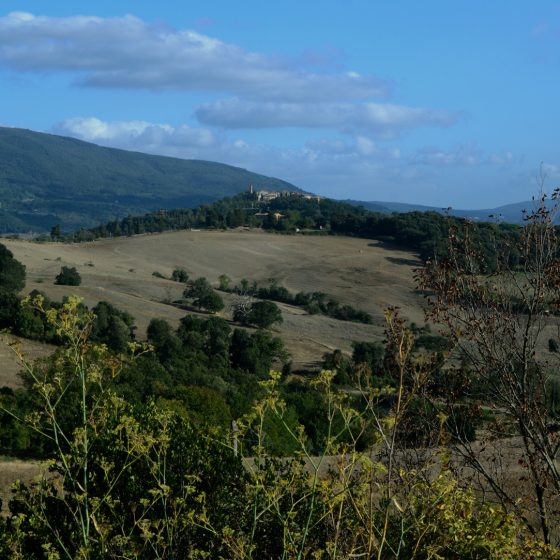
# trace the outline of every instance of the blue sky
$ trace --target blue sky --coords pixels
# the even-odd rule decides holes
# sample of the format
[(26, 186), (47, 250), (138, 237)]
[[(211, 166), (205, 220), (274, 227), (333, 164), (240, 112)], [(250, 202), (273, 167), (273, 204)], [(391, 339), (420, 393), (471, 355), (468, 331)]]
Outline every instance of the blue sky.
[(460, 208), (483, 208), (528, 199), (537, 192), (539, 174), (545, 174), (544, 189), (550, 191), (560, 183), (559, 101), (560, 85), (560, 2), (484, 1), (401, 1), (345, 0), (263, 2), (249, 1), (110, 1), (52, 2), (19, 0), (0, 2), (0, 124), (67, 135), (104, 145), (179, 157), (221, 161), (288, 180), (305, 189), (336, 198), (401, 201)]

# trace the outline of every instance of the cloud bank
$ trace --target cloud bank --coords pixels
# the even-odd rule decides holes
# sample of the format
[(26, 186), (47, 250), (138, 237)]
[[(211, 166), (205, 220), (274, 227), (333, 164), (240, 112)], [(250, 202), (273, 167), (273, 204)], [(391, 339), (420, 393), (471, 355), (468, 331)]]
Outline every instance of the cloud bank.
[[(26, 12), (14, 12), (0, 18), (0, 67), (26, 73), (60, 73), (68, 75), (75, 84), (92, 88), (125, 88), (138, 90), (200, 92), (233, 96), (194, 108), (195, 115), (201, 124), (225, 129), (290, 127), (309, 128), (328, 128), (351, 134), (363, 133), (391, 139), (406, 130), (426, 126), (449, 126), (457, 121), (458, 114), (447, 111), (379, 102), (390, 94), (388, 84), (376, 76), (332, 70), (327, 62), (333, 55), (308, 52), (291, 59), (281, 58), (246, 50), (239, 46), (191, 30), (177, 30), (166, 26), (151, 24), (131, 15), (108, 18), (81, 16), (59, 18), (34, 15)], [(314, 72), (309, 68), (322, 69)]]
[(384, 81), (374, 76), (360, 76), (355, 73), (314, 73), (305, 69), (303, 64), (245, 50), (238, 46), (189, 30), (176, 30), (160, 25), (149, 24), (134, 16), (106, 18), (85, 16), (59, 18), (39, 16), (24, 12), (14, 12), (0, 18), (0, 64), (18, 71), (37, 72), (70, 72), (79, 74), (75, 81), (85, 86), (213, 92), (225, 92), (254, 99), (326, 102), (336, 100), (356, 100), (387, 96), (388, 86)]
[(248, 102), (237, 99), (229, 99), (201, 105), (196, 111), (196, 116), (201, 123), (229, 128), (305, 127), (312, 128), (333, 128), (343, 132), (367, 131), (384, 136), (393, 136), (397, 131), (423, 126), (449, 126), (456, 121), (457, 115), (446, 111), (408, 107), (394, 104), (366, 102), (358, 104), (348, 103), (325, 103), (309, 105), (298, 103), (262, 103)]
[[(481, 166), (499, 168), (516, 163), (510, 153), (500, 155), (487, 153), (473, 144), (459, 145), (451, 149), (426, 148), (403, 154), (399, 148), (383, 146), (366, 134), (357, 134), (346, 140), (320, 138), (308, 140), (300, 147), (288, 149), (248, 143), (241, 138), (231, 139), (208, 128), (183, 125), (176, 126), (139, 121), (104, 121), (95, 117), (81, 117), (62, 121), (53, 127), (52, 132), (73, 137), (107, 146), (181, 158), (219, 161), (288, 180), (303, 188), (327, 195), (360, 197), (364, 200), (392, 198), (396, 188), (407, 189), (406, 185), (415, 184), (429, 185), (453, 168), (460, 168), (465, 171)], [(382, 189), (391, 194), (383, 197), (379, 194)]]

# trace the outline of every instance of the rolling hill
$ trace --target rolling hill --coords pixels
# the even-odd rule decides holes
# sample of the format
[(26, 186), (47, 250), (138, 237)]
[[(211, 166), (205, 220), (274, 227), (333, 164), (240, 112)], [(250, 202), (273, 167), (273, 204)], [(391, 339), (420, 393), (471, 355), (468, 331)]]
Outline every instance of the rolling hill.
[(158, 209), (190, 207), (244, 191), (252, 184), (256, 189), (299, 191), (297, 187), (287, 182), (216, 162), (170, 158), (104, 147), (70, 138), (21, 129), (0, 127), (0, 233), (48, 230), (54, 224), (59, 223), (64, 231), (87, 227), (130, 214), (141, 214)]
[[(355, 205), (362, 206), (370, 211), (384, 213), (389, 213), (425, 212), (432, 211), (440, 213), (447, 213), (455, 217), (466, 218), (477, 221), (499, 221), (519, 224), (523, 222), (523, 210), (530, 211), (534, 208), (534, 201), (526, 201), (504, 205), (496, 208), (480, 209), (471, 210), (467, 209), (444, 208), (410, 203), (384, 202), (374, 201), (362, 201), (346, 200), (345, 202)], [(550, 200), (548, 205), (551, 209), (553, 204)], [(554, 221), (558, 223), (558, 216)]]

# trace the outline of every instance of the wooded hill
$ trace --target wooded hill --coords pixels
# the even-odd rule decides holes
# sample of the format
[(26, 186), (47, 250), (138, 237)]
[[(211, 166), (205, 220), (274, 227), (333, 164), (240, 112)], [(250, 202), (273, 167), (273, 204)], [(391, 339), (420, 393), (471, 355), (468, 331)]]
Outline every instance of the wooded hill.
[(149, 213), (142, 216), (131, 216), (66, 236), (69, 241), (86, 241), (100, 238), (194, 228), (212, 228), (259, 227), (280, 233), (334, 234), (384, 240), (417, 251), (423, 259), (446, 254), (450, 227), (464, 232), (466, 226), (481, 252), (478, 262), (488, 271), (495, 270), (498, 257), (507, 256), (511, 265), (516, 265), (518, 257), (515, 245), (521, 231), (520, 226), (505, 223), (471, 222), (464, 219), (432, 212), (418, 212), (386, 214), (369, 211), (362, 207), (329, 199), (306, 198), (299, 195), (279, 197), (265, 202), (258, 202), (257, 195), (246, 192), (233, 197), (202, 205), (194, 209), (179, 209)]
[(65, 231), (94, 225), (131, 214), (141, 214), (163, 208), (191, 207), (244, 191), (252, 184), (256, 189), (298, 191), (298, 188), (284, 181), (253, 173), (244, 169), (210, 161), (188, 160), (152, 155), (104, 147), (70, 138), (20, 129), (0, 127), (0, 233), (49, 230), (57, 222)]

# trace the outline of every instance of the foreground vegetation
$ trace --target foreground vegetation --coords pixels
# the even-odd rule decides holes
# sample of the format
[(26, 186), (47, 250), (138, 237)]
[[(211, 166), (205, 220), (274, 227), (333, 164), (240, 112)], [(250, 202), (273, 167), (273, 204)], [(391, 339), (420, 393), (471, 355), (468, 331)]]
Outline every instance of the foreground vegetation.
[[(222, 319), (185, 317), (177, 331), (161, 320), (150, 323), (147, 345), (135, 343), (132, 318), (103, 302), (91, 313), (76, 297), (54, 304), (35, 294), (13, 310), (28, 313), (59, 346), (52, 358), (33, 364), (20, 357), (25, 368), (23, 389), (2, 392), (2, 439), (5, 450), (27, 454), (32, 450), (47, 461), (48, 472), (39, 483), (16, 486), (8, 513), (0, 528), (0, 549), (5, 558), (423, 558), (557, 558), (560, 485), (557, 467), (559, 394), (552, 351), (544, 355), (541, 347), (557, 324), (560, 281), (557, 264), (559, 244), (547, 210), (540, 210), (510, 241), (496, 236), (492, 253), (480, 246), (474, 226), (450, 224), (446, 248), (419, 273), (419, 287), (427, 294), (431, 318), (442, 326), (442, 333), (406, 323), (395, 309), (386, 311), (385, 344), (355, 341), (352, 359), (337, 350), (325, 355), (325, 370), (307, 379), (291, 379), (286, 352), (267, 330), (232, 329)], [(4, 296), (18, 298), (24, 271), (4, 252), (4, 262), (18, 280), (7, 284)], [(208, 286), (193, 281), (184, 291), (194, 300), (208, 293)], [(504, 452), (513, 442), (516, 451), (508, 457)], [(189, 282), (179, 269), (175, 280)], [(224, 276), (221, 287), (231, 289)]]
[[(266, 452), (265, 416), (270, 413), (278, 424), (285, 427), (285, 406), (278, 392), (278, 373), (262, 384), (263, 396), (230, 435), (197, 429), (180, 414), (153, 404), (134, 408), (111, 389), (111, 381), (122, 372), (123, 362), (87, 340), (93, 317), (81, 312), (78, 300), (70, 299), (59, 311), (47, 313), (49, 321), (66, 343), (58, 359), (59, 370), (49, 375), (30, 364), (25, 364), (38, 405), (37, 414), (22, 420), (50, 444), (50, 475), (30, 487), (16, 486), (10, 505), (11, 514), (0, 524), (0, 549), (4, 558), (256, 558), (349, 558), (357, 555), (372, 558), (559, 558), (557, 552), (522, 534), (514, 516), (488, 504), (477, 505), (473, 493), (459, 488), (441, 456), (441, 474), (426, 478), (426, 468), (435, 464), (433, 457), (420, 471), (403, 471), (396, 447), (401, 420), (420, 388), (419, 381), (429, 371), (411, 355), (412, 341), (397, 315), (388, 314), (387, 339), (399, 388), (377, 390), (367, 384), (361, 385), (363, 401), (360, 409), (348, 406), (348, 393), (332, 390), (332, 372), (322, 372), (313, 385), (325, 401), (329, 433), (320, 457), (310, 455), (304, 430), (289, 430), (296, 447), (291, 459), (278, 461)], [(379, 458), (357, 450), (358, 438), (372, 421), (375, 425)], [(71, 388), (77, 392), (79, 406), (73, 422), (68, 426), (59, 395)], [(337, 414), (351, 439), (342, 438), (333, 421)], [(389, 414), (380, 414), (380, 404), (388, 398), (394, 403)], [(243, 464), (241, 456), (250, 441), (251, 458)], [(326, 473), (322, 468), (328, 456), (337, 457)], [(136, 359), (149, 349), (135, 347)]]

